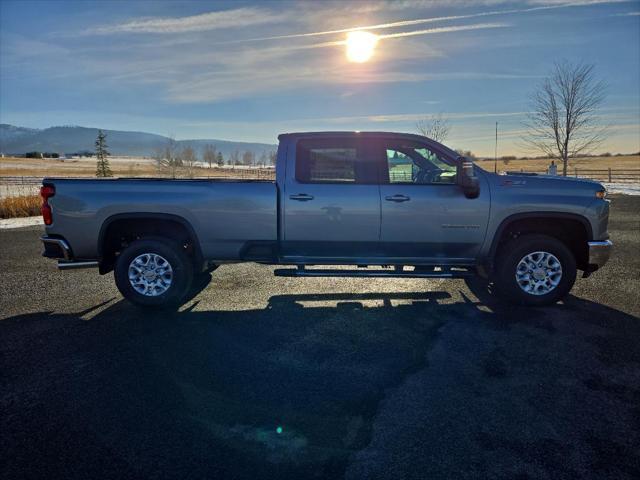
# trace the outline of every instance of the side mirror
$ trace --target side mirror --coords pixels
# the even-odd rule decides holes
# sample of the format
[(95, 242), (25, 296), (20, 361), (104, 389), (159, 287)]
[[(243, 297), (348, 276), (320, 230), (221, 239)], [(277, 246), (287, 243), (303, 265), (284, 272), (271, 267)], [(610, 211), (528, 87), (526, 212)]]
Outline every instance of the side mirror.
[(480, 192), (480, 186), (478, 178), (475, 174), (473, 163), (465, 159), (457, 165), (457, 183), (461, 188), (465, 196), (470, 199), (477, 198)]

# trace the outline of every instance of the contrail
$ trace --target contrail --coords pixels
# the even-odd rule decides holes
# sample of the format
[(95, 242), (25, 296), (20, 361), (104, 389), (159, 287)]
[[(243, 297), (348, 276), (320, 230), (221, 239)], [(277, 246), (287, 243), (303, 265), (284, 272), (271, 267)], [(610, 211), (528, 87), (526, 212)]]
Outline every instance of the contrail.
[(612, 3), (623, 3), (630, 0), (586, 0), (582, 1), (553, 5), (549, 5), (534, 7), (523, 9), (516, 9), (484, 12), (471, 14), (407, 20), (364, 26), (314, 32), (272, 36), (255, 38), (234, 40), (223, 42), (218, 42), (219, 44), (240, 43), (274, 40), (311, 37), (343, 33), (361, 30), (374, 30), (396, 28), (436, 22), (477, 18), (489, 16), (504, 15), (556, 9)]
[[(404, 37), (419, 35), (435, 34), (471, 30), (508, 27), (510, 24), (498, 23), (484, 23), (482, 24), (477, 24), (445, 27), (441, 27), (426, 29), (404, 32), (394, 33), (378, 36), (379, 39), (399, 38)], [(327, 47), (345, 45), (347, 40), (338, 40), (334, 41), (324, 42), (307, 45), (303, 45), (291, 47), (293, 49), (306, 49)]]
[(443, 27), (396, 33), (381, 35), (377, 38), (383, 39), (392, 38), (397, 38), (417, 35), (434, 34), (458, 31), (482, 29), (507, 27), (509, 24), (497, 23), (488, 23), (486, 24), (479, 24), (447, 27)]

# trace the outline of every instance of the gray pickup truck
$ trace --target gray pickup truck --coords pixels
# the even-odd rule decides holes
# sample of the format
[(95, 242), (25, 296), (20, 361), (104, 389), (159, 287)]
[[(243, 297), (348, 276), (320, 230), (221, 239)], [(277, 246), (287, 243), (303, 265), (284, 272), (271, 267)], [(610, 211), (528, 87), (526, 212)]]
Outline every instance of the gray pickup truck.
[(274, 270), (280, 276), (325, 276), (462, 278), (478, 274), (494, 284), (497, 292), (514, 301), (534, 305), (550, 304), (565, 296), (573, 286), (578, 268), (587, 276), (607, 262), (612, 245), (607, 232), (609, 205), (602, 185), (594, 181), (528, 174), (500, 175), (486, 172), (454, 151), (428, 138), (409, 134), (375, 132), (286, 133), (279, 136), (275, 181), (45, 178), (41, 190), (46, 231), (43, 256), (57, 259), (60, 269), (98, 267), (101, 275), (113, 270), (116, 283), (123, 296), (136, 304), (150, 307), (179, 305), (189, 292), (194, 277), (203, 276), (223, 263), (250, 262), (291, 266)]

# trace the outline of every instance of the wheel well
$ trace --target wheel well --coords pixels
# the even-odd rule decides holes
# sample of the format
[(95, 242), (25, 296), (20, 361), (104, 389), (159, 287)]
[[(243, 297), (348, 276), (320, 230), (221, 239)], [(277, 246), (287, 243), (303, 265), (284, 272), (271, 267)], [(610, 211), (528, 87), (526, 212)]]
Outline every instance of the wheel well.
[(577, 267), (582, 270), (588, 269), (588, 247), (589, 235), (586, 227), (583, 222), (577, 219), (556, 217), (533, 217), (529, 218), (516, 219), (510, 222), (502, 229), (494, 251), (493, 258), (499, 255), (500, 251), (508, 241), (523, 235), (535, 233), (547, 235), (555, 238), (563, 242), (575, 256)]
[(101, 233), (99, 248), (100, 264), (100, 273), (106, 273), (112, 270), (118, 255), (128, 245), (135, 240), (146, 237), (161, 237), (173, 240), (182, 246), (194, 263), (194, 267), (198, 266), (202, 259), (197, 239), (191, 229), (181, 221), (173, 218), (138, 217), (117, 218), (109, 222)]

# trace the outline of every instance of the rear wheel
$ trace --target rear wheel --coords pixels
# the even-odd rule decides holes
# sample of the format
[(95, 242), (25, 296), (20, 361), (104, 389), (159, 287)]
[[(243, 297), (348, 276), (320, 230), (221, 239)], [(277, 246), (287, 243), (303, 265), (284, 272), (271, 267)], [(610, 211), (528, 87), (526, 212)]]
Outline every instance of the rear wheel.
[(132, 242), (118, 257), (114, 270), (116, 285), (124, 297), (135, 304), (147, 307), (169, 307), (179, 305), (188, 292), (193, 278), (193, 266), (184, 249), (177, 243), (167, 239), (155, 238), (144, 238)]
[(564, 243), (555, 238), (549, 236), (532, 234), (519, 237), (507, 243), (501, 250), (497, 263), (494, 279), (498, 293), (517, 303), (532, 305), (545, 305), (554, 303), (565, 296), (571, 290), (576, 278), (576, 262), (574, 256)]

